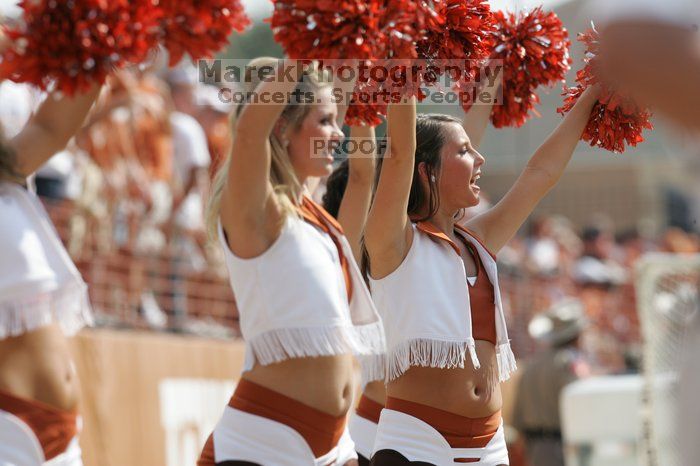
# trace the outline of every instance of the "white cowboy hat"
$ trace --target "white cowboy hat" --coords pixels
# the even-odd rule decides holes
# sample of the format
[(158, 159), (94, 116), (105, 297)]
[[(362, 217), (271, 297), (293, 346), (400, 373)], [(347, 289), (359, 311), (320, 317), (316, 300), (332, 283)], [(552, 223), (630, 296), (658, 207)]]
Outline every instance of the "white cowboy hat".
[(571, 340), (582, 332), (588, 326), (588, 320), (585, 315), (584, 306), (580, 300), (574, 298), (570, 298), (558, 302), (546, 311), (535, 316), (530, 322), (528, 326), (528, 332), (533, 339), (549, 343), (555, 345)]

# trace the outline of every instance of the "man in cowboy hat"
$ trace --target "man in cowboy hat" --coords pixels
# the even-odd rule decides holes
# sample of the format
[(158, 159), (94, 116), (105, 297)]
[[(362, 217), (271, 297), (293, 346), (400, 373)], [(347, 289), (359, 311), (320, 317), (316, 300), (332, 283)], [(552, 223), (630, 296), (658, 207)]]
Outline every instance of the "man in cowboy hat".
[(527, 460), (531, 466), (565, 466), (560, 425), (559, 400), (561, 391), (568, 384), (588, 375), (589, 371), (588, 365), (581, 356), (578, 346), (580, 335), (587, 325), (582, 303), (575, 298), (561, 301), (545, 312), (534, 317), (527, 328), (531, 337), (547, 346), (545, 350), (535, 355), (523, 372), (518, 389), (512, 424), (524, 437)]

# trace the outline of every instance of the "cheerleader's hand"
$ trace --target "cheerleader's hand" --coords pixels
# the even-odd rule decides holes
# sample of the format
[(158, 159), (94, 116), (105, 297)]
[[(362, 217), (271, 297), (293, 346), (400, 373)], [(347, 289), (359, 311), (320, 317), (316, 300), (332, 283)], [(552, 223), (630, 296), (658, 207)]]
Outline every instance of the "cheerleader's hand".
[(590, 86), (584, 91), (576, 105), (579, 105), (583, 100), (586, 104), (590, 104), (590, 101), (597, 102), (600, 98), (602, 94), (603, 86), (599, 83)]

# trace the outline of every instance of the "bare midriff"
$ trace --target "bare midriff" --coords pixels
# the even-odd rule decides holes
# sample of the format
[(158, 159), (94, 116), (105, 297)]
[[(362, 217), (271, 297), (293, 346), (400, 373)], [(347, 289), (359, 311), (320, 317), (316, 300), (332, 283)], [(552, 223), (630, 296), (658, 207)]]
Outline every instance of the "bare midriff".
[(265, 366), (257, 365), (251, 370), (244, 373), (243, 378), (333, 416), (341, 416), (347, 413), (351, 406), (353, 396), (354, 376), (354, 359), (351, 354), (343, 355), (308, 358), (296, 358)]
[(363, 395), (373, 401), (383, 406), (387, 405), (386, 404), (386, 388), (385, 384), (383, 380), (372, 382), (367, 384), (364, 390)]
[(0, 340), (0, 391), (8, 392), (18, 397), (42, 402), (58, 409), (69, 411), (77, 408), (80, 393), (79, 382), (68, 341), (59, 326), (54, 324), (31, 331), (18, 336)]
[(499, 381), (495, 346), (491, 342), (476, 340), (476, 348), (481, 368), (475, 370), (468, 355), (465, 364), (465, 368), (448, 369), (419, 367), (412, 367), (397, 379), (389, 383), (387, 387), (388, 396), (418, 403), (470, 418), (480, 418), (489, 416), (502, 409), (502, 398)]

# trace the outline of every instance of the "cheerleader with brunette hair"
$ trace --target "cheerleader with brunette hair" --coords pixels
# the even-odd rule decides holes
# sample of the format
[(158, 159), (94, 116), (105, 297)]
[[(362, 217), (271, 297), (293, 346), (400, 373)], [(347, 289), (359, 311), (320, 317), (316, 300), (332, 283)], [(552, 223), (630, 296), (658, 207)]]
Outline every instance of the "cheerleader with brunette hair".
[[(384, 407), (386, 402), (386, 389), (383, 379), (370, 382), (364, 387), (356, 410), (350, 420), (350, 432), (356, 446), (360, 466), (368, 465), (373, 450), (376, 433), (381, 411)], [(462, 124), (466, 132), (472, 136), (471, 141), (475, 148), (479, 147), (489, 123), (489, 118), (502, 81), (502, 72), (497, 70), (488, 86), (482, 90), (482, 98), (484, 102), (480, 105), (474, 105), (464, 116)], [(345, 181), (353, 176), (353, 162), (355, 166), (355, 178), (360, 178), (356, 172), (360, 166), (360, 161), (351, 160), (340, 165), (329, 178), (327, 184), (327, 191), (323, 201), (332, 209), (335, 204), (334, 200), (341, 198), (345, 185)], [(361, 211), (356, 214), (355, 218), (362, 218), (362, 232), (366, 224), (367, 213)], [(369, 164), (365, 163), (364, 167), (367, 172)], [(358, 132), (367, 130), (352, 128)], [(357, 260), (362, 263), (362, 258)]]
[(574, 108), (532, 157), (511, 190), (492, 208), (468, 221), (466, 229), (458, 224), (461, 210), (479, 204), (479, 181), (485, 161), (458, 118), (436, 114), (416, 115), (415, 100), (388, 107), (388, 147), (365, 231), (365, 243), (368, 255), (368, 276), (374, 300), (384, 321), (387, 341), (387, 401), (379, 421), (371, 464), (378, 466), (416, 463), (440, 466), (457, 463), (493, 466), (509, 464), (502, 422), (500, 382), (507, 380), (516, 368), (507, 333), (504, 310), (499, 289), (495, 255), (510, 240), (548, 191), (555, 186), (574, 152), (598, 96), (597, 86), (587, 90)]

